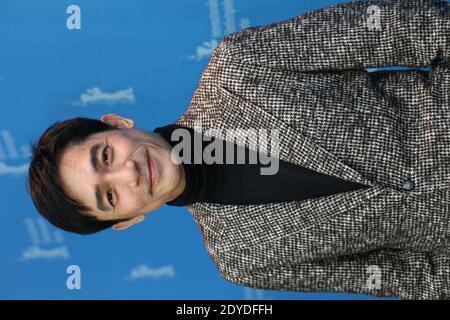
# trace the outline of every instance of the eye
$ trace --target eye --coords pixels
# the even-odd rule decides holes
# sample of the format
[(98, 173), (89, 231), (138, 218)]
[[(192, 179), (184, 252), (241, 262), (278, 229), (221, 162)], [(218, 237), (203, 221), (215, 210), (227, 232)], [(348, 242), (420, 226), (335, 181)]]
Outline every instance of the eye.
[[(102, 155), (104, 163), (108, 166), (112, 165), (111, 164), (110, 162), (111, 162), (110, 156), (108, 154), (107, 149), (111, 149), (107, 143), (106, 146), (103, 151)], [(114, 207), (115, 207), (112, 200), (113, 200), (113, 195), (112, 188), (110, 188), (107, 192), (107, 199), (111, 206)]]
[[(112, 194), (112, 189), (109, 189), (107, 192), (107, 197), (108, 201), (113, 208), (114, 206), (114, 205), (112, 201), (113, 196), (112, 198), (112, 196), (113, 192)], [(110, 196), (111, 194), (111, 198)]]
[[(108, 165), (108, 166), (110, 165), (109, 160), (110, 162), (110, 157), (106, 151), (108, 150), (106, 149), (110, 149), (109, 145), (107, 145), (104, 149), (102, 155), (104, 163)], [(105, 160), (105, 156), (106, 154), (106, 158)]]

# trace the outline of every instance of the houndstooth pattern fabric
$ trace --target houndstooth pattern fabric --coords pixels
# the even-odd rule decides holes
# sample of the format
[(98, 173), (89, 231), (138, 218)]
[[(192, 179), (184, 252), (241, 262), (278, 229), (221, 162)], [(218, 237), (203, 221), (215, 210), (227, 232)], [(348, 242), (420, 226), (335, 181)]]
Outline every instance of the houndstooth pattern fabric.
[[(280, 134), (279, 158), (330, 175), (372, 187), (307, 200), (266, 204), (226, 205), (201, 202), (187, 206), (199, 227), (208, 253), (223, 278), (233, 283), (259, 289), (298, 291), (347, 292), (408, 299), (450, 299), (450, 68), (450, 7), (444, 0), (373, 0), (347, 2), (308, 12), (280, 22), (246, 29), (225, 36), (213, 52), (188, 108), (175, 123), (194, 128), (195, 121), (202, 121), (201, 132), (211, 129), (278, 129)], [(418, 69), (395, 72), (368, 73), (364, 68), (401, 65), (414, 67), (433, 66), (429, 74)], [(372, 5), (378, 5), (381, 30), (371, 30), (366, 25)], [(255, 150), (257, 146), (248, 139), (230, 141)]]

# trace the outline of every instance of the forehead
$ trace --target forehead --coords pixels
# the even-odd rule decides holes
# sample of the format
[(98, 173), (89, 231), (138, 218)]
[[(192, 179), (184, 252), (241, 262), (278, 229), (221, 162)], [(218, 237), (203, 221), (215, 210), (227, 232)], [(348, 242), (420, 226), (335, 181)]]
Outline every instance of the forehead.
[(70, 164), (75, 164), (73, 163), (78, 161), (86, 158), (89, 154), (89, 152), (92, 146), (98, 143), (102, 143), (106, 136), (107, 132), (99, 132), (101, 133), (92, 134), (82, 142), (68, 146), (65, 149), (61, 155), (60, 160), (61, 170), (66, 167)]
[(86, 167), (92, 167), (91, 162), (90, 153), (91, 147), (97, 144), (104, 144), (111, 141), (123, 141), (124, 135), (120, 133), (120, 130), (109, 130), (96, 133), (90, 135), (82, 142), (68, 146), (62, 153), (59, 160), (60, 172), (65, 171), (70, 167), (72, 169), (86, 169)]
[[(70, 146), (65, 149), (61, 156), (58, 166), (59, 173), (66, 192), (71, 196), (91, 208), (95, 208), (93, 186), (96, 180), (96, 172), (92, 169), (90, 151), (91, 147), (98, 143), (103, 144), (106, 133), (102, 132), (90, 136), (82, 143)], [(101, 148), (99, 148), (97, 154), (100, 152)]]

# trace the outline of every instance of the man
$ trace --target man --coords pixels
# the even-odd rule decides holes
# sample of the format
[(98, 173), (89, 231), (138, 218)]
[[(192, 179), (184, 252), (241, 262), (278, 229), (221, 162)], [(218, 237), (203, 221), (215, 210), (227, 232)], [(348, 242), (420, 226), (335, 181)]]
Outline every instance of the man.
[[(279, 130), (279, 160), (314, 171), (317, 177), (322, 174), (362, 186), (352, 190), (294, 201), (241, 204), (227, 204), (202, 201), (187, 205), (200, 228), (208, 252), (223, 278), (231, 282), (255, 288), (297, 291), (340, 291), (414, 299), (450, 299), (450, 122), (449, 97), (450, 73), (447, 64), (450, 52), (449, 34), (450, 26), (448, 3), (436, 0), (372, 0), (344, 3), (317, 10), (274, 24), (250, 28), (225, 36), (213, 53), (187, 110), (174, 124), (192, 129), (201, 121), (203, 132), (209, 129), (223, 130), (236, 128)], [(101, 121), (71, 123), (69, 132), (63, 124), (45, 133), (34, 153), (40, 161), (30, 165), (31, 194), (39, 211), (59, 227), (90, 233), (109, 227), (124, 229), (143, 220), (145, 213), (178, 199), (185, 189), (186, 173), (181, 166), (172, 161), (162, 169), (163, 160), (168, 158), (171, 147), (161, 134), (137, 131), (132, 120), (110, 114), (102, 117)], [(370, 74), (363, 68), (401, 65), (414, 67), (433, 66), (429, 74), (416, 70)], [(242, 132), (235, 144), (258, 152)], [(116, 182), (121, 190), (107, 191), (110, 180)], [(112, 147), (122, 151), (114, 164)], [(53, 157), (56, 149), (61, 151), (61, 157)], [(87, 207), (79, 207), (81, 198)]]

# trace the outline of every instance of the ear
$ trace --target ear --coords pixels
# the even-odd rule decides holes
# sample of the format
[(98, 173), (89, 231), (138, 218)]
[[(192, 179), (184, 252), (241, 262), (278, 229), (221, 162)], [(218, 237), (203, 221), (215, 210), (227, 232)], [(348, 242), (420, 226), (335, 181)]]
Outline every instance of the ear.
[(99, 119), (103, 122), (115, 127), (122, 128), (133, 128), (134, 126), (134, 121), (131, 119), (126, 118), (112, 113), (108, 114), (105, 114)]
[(143, 221), (145, 218), (145, 216), (143, 215), (138, 215), (140, 216), (136, 216), (130, 219), (113, 225), (112, 228), (115, 230), (124, 230), (132, 226), (133, 225)]

